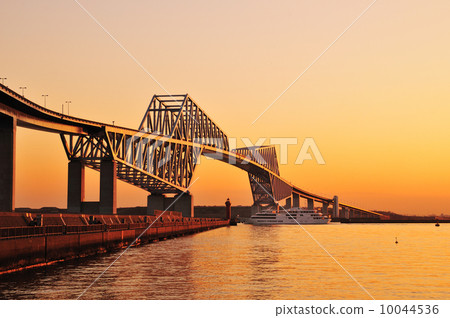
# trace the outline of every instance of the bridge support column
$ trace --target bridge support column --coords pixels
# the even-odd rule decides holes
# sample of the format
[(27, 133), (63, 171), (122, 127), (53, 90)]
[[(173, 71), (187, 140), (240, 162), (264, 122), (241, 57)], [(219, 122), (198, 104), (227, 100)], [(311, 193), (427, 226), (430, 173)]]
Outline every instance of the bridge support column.
[(16, 119), (12, 117), (0, 115), (0, 212), (13, 212), (15, 208), (15, 155), (16, 133)]
[(292, 201), (291, 197), (290, 197), (286, 199), (286, 209), (290, 209), (292, 205)]
[(84, 200), (85, 192), (85, 167), (82, 161), (77, 160), (69, 161), (68, 168), (68, 186), (67, 209), (68, 213), (82, 213), (82, 204)]
[(294, 207), (298, 207), (296, 208), (300, 207), (300, 198), (298, 193), (292, 193), (292, 199), (293, 203), (292, 206)]
[(314, 200), (309, 198), (307, 200), (307, 205), (309, 210), (313, 210), (314, 208)]
[(102, 160), (100, 170), (100, 214), (117, 214), (117, 163), (113, 160)]
[(335, 218), (339, 218), (339, 203), (338, 196), (334, 196), (333, 201), (333, 213), (332, 217)]
[(147, 215), (154, 215), (155, 210), (164, 211), (172, 211), (181, 212), (183, 217), (194, 217), (193, 195), (186, 193), (180, 194), (172, 198), (169, 198), (162, 194), (155, 193), (148, 196), (147, 201)]
[(154, 215), (154, 211), (156, 210), (163, 211), (165, 210), (165, 203), (166, 197), (162, 194), (157, 194), (155, 193), (147, 196), (147, 215)]
[(251, 207), (251, 215), (255, 214), (256, 213), (260, 212), (260, 207), (259, 205), (254, 203)]
[(329, 203), (327, 202), (323, 202), (322, 205), (322, 212), (323, 216), (328, 216), (328, 209)]
[[(181, 212), (183, 217), (194, 217), (194, 211), (193, 196), (189, 193), (182, 193), (174, 198), (176, 201), (174, 205), (175, 205), (175, 211)], [(172, 207), (171, 210), (173, 210)]]
[(343, 207), (342, 206), (340, 217), (343, 218), (348, 219), (349, 217), (349, 210), (347, 208)]

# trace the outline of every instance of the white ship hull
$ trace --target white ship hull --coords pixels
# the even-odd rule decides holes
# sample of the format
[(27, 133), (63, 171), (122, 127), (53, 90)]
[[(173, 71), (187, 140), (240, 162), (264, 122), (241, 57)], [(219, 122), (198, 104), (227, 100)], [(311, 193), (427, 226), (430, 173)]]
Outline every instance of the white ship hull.
[(246, 223), (257, 225), (272, 225), (295, 224), (328, 224), (331, 220), (331, 219), (322, 215), (321, 213), (314, 210), (311, 210), (299, 208), (291, 208), (286, 210), (276, 211), (267, 210), (254, 214), (248, 219)]

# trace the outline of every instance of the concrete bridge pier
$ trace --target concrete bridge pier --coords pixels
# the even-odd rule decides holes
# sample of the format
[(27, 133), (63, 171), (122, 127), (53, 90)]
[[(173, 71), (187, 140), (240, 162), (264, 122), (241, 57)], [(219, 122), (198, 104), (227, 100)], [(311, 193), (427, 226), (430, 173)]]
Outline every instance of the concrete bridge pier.
[(322, 205), (322, 214), (323, 216), (327, 216), (328, 215), (328, 211), (329, 203), (327, 202), (323, 202)]
[(334, 196), (333, 201), (333, 212), (332, 217), (335, 218), (339, 218), (339, 203), (338, 196)]
[(300, 197), (298, 193), (292, 193), (292, 207), (296, 207), (296, 208), (300, 207)]
[(85, 168), (84, 163), (80, 160), (73, 160), (68, 163), (68, 186), (67, 209), (68, 213), (79, 213), (83, 212), (82, 207), (85, 197)]
[(307, 200), (307, 206), (309, 210), (313, 210), (314, 208), (314, 200), (309, 198)]
[(167, 197), (164, 194), (154, 193), (147, 197), (147, 215), (154, 215), (155, 210), (163, 211), (167, 210), (181, 212), (183, 217), (194, 217), (194, 213), (193, 196), (189, 193), (182, 193), (176, 196), (171, 198)]
[(284, 208), (289, 209), (292, 207), (292, 201), (291, 197), (290, 197), (286, 199), (286, 207)]
[(0, 190), (0, 212), (13, 212), (15, 209), (15, 162), (16, 128), (17, 122), (16, 118), (8, 116), (0, 115)]
[(100, 200), (99, 209), (101, 214), (117, 214), (117, 163), (113, 160), (102, 160), (100, 168)]
[(349, 218), (354, 218), (355, 216), (355, 211), (351, 209), (349, 211)]
[(344, 207), (342, 207), (341, 212), (341, 213), (340, 217), (343, 218), (348, 219), (349, 217), (349, 212), (348, 208)]
[(147, 214), (150, 215), (154, 215), (154, 210), (164, 211), (165, 201), (165, 195), (161, 194), (153, 193), (155, 194), (148, 195), (147, 200)]
[(252, 215), (257, 213), (260, 212), (261, 208), (258, 204), (254, 203), (251, 207), (251, 213)]
[(187, 193), (182, 193), (174, 198), (176, 201), (174, 205), (175, 205), (175, 211), (181, 212), (183, 217), (194, 217), (194, 206), (193, 197), (190, 193), (186, 192)]

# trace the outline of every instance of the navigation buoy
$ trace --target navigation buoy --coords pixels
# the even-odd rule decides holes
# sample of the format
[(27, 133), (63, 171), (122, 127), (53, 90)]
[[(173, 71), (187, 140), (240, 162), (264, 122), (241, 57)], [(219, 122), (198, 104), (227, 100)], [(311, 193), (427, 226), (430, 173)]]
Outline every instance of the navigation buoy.
[(440, 225), (438, 221), (435, 225), (437, 227), (441, 226)]
[(395, 240), (395, 244), (398, 244), (398, 241), (396, 236)]

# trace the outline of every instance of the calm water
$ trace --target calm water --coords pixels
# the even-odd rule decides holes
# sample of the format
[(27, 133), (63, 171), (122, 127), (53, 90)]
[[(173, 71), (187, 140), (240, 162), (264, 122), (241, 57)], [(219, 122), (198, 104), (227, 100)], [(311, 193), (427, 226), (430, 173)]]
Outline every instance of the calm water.
[[(368, 295), (353, 281), (333, 259), (328, 255), (297, 225), (259, 227), (241, 224), (236, 227), (221, 228), (206, 232), (129, 249), (83, 297), (90, 299), (369, 299)], [(432, 224), (328, 224), (304, 226), (375, 299), (450, 299), (450, 223), (436, 227)], [(0, 277), (0, 299), (65, 299), (76, 298), (122, 251), (55, 265)], [(400, 244), (394, 244), (396, 236)]]

